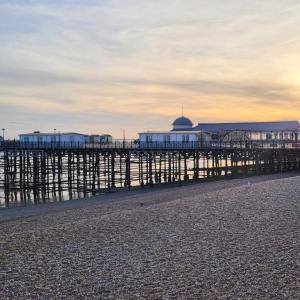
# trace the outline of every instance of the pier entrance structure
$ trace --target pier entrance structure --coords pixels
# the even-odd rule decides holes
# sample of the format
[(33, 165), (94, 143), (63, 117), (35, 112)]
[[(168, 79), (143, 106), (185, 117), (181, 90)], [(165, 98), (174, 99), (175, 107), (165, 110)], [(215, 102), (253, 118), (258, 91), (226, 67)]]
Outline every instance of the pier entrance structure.
[(61, 144), (42, 143), (28, 144), (13, 142), (1, 142), (0, 147), (0, 200), (1, 206), (8, 206), (21, 203), (37, 203), (41, 202), (85, 197), (99, 193), (139, 187), (151, 187), (161, 184), (213, 180), (221, 178), (236, 178), (242, 176), (246, 176), (277, 173), (295, 170), (300, 170), (300, 145), (296, 143), (284, 142), (256, 142), (242, 141), (238, 143), (212, 142), (203, 143), (199, 142), (181, 143), (153, 143), (143, 147), (136, 141), (116, 141), (109, 144)]

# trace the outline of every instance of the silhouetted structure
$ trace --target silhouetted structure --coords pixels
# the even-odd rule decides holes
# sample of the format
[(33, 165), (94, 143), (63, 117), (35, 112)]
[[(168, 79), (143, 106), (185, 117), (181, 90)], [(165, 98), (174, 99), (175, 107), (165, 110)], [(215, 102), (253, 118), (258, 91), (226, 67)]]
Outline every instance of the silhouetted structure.
[(300, 169), (300, 149), (292, 148), (286, 148), (283, 143), (279, 149), (274, 148), (250, 147), (241, 142), (241, 148), (228, 144), (212, 144), (202, 148), (198, 145), (194, 148), (181, 144), (181, 148), (167, 148), (156, 146), (143, 148), (132, 141), (128, 142), (121, 141), (106, 145), (99, 145), (99, 147), (77, 147), (66, 144), (55, 148), (52, 144), (31, 144), (5, 143), (0, 145), (0, 186), (4, 191), (5, 205), (8, 206), (13, 202), (21, 203), (47, 201), (47, 199), (78, 198), (122, 188), (153, 186), (156, 184), (217, 179), (223, 177), (233, 178), (238, 176), (268, 174)]

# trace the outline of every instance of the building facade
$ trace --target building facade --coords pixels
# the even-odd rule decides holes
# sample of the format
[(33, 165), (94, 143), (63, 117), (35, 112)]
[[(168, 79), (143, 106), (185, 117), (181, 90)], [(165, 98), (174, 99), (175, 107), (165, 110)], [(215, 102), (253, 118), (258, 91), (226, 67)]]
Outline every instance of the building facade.
[(298, 141), (299, 134), (300, 130), (300, 125), (298, 121), (278, 121), (276, 122), (262, 122), (228, 123), (200, 123), (194, 127), (194, 130), (204, 130), (208, 131), (212, 134), (212, 138), (222, 141), (235, 141), (239, 140), (258, 141)]
[(140, 141), (142, 143), (187, 143), (191, 142), (208, 141), (210, 140), (210, 135), (199, 131), (176, 131), (178, 132), (170, 131), (172, 132), (168, 131), (163, 132), (163, 131), (158, 132), (148, 131), (150, 132), (145, 132), (139, 133)]
[(148, 131), (139, 133), (139, 141), (141, 146), (152, 145), (156, 144), (159, 145), (173, 145), (179, 144), (192, 145), (198, 143), (203, 143), (211, 141), (211, 136), (209, 133), (202, 130), (195, 130), (193, 127), (193, 123), (188, 118), (181, 116), (183, 117), (178, 118), (173, 122), (173, 126), (172, 130), (168, 131)]
[(35, 132), (27, 134), (20, 134), (19, 137), (19, 141), (22, 143), (84, 143), (88, 142), (88, 135), (77, 133), (42, 133), (38, 131)]
[(100, 143), (109, 144), (107, 143), (112, 143), (112, 136), (108, 134), (105, 134), (101, 135), (90, 135), (89, 138), (89, 143), (93, 143), (95, 144)]
[(194, 127), (191, 120), (183, 116), (178, 118), (172, 123), (173, 127), (170, 131), (158, 132), (154, 131), (150, 131), (139, 133), (139, 139), (141, 144), (160, 143), (173, 143), (202, 142), (211, 142), (226, 143), (263, 141), (273, 143), (273, 147), (276, 142), (283, 142), (288, 143), (291, 147), (295, 142), (297, 145), (300, 134), (300, 125), (298, 121), (259, 122), (231, 123), (199, 123)]

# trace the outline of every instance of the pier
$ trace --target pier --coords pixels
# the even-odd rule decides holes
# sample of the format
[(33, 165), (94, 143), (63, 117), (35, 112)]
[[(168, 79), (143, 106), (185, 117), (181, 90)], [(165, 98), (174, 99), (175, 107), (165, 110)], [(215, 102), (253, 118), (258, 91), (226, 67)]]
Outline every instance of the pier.
[(298, 144), (294, 144), (282, 142), (266, 142), (258, 141), (254, 142), (208, 143), (168, 143), (151, 143), (142, 145), (134, 141), (116, 141), (109, 144), (41, 144), (23, 144), (16, 142), (3, 142), (0, 147), (0, 189), (3, 193), (1, 206), (9, 207), (13, 203), (37, 203), (54, 199), (64, 199), (81, 198), (100, 193), (109, 192), (136, 187), (152, 187), (159, 184), (214, 180), (221, 178), (234, 178), (246, 176), (269, 174), (298, 170), (300, 169), (300, 148)]

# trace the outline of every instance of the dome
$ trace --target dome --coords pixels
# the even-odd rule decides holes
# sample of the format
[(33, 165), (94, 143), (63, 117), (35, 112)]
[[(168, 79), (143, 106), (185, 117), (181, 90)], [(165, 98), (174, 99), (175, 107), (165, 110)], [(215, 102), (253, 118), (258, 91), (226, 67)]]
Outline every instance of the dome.
[(190, 127), (194, 125), (193, 124), (190, 119), (187, 118), (183, 116), (179, 118), (178, 118), (174, 121), (172, 125), (175, 126), (186, 126)]
[(190, 119), (183, 116), (178, 118), (173, 122), (173, 130), (191, 130), (193, 126), (193, 124), (191, 120)]

